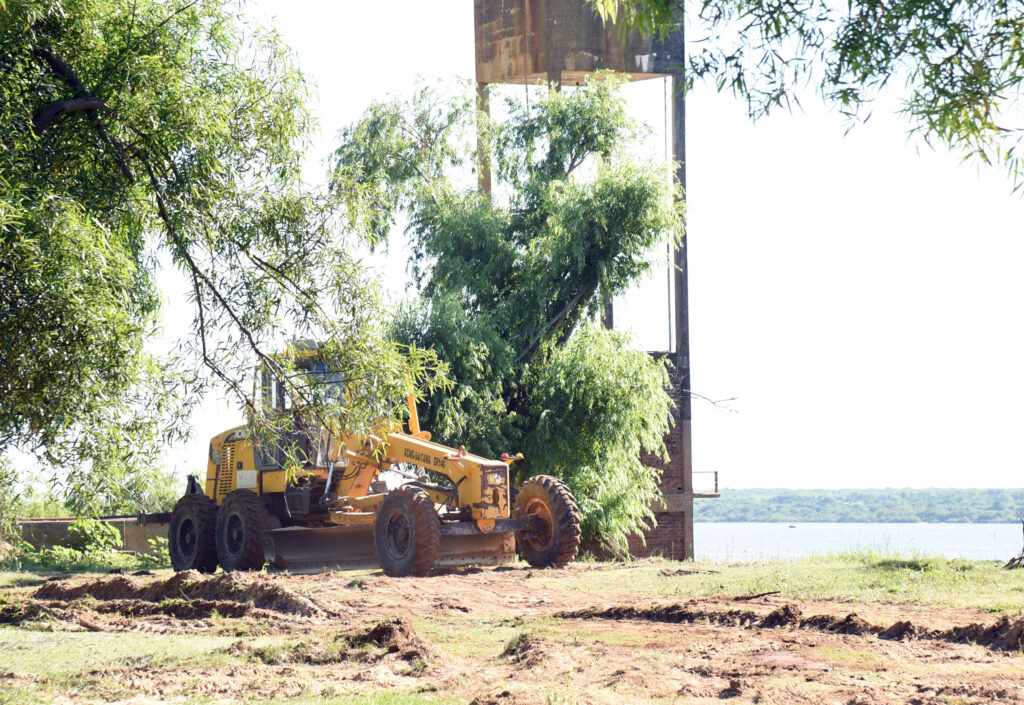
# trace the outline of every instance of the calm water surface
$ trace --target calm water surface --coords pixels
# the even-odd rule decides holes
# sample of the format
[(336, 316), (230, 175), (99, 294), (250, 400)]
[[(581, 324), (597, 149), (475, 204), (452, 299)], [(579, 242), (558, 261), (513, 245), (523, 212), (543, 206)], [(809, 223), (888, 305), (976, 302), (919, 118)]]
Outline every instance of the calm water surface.
[(933, 556), (1004, 561), (1020, 553), (1022, 546), (1021, 524), (949, 524), (927, 523), (906, 524), (830, 523), (800, 523), (792, 525), (781, 523), (696, 522), (694, 531), (696, 559), (720, 562), (780, 558), (797, 558), (813, 554), (868, 549), (909, 556)]

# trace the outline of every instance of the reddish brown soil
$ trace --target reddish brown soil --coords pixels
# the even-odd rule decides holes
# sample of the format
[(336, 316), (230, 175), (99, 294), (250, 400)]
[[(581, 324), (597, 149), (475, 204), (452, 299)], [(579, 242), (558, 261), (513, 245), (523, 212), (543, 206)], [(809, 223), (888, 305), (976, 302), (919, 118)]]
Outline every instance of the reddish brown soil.
[[(521, 703), (720, 702), (950, 705), (1024, 702), (1024, 621), (966, 610), (930, 610), (921, 606), (804, 602), (773, 595), (750, 599), (729, 596), (671, 601), (633, 593), (589, 592), (552, 586), (551, 574), (520, 568), (462, 570), (425, 578), (397, 579), (337, 572), (317, 575), (115, 576), (51, 582), (20, 592), (0, 608), (0, 622), (30, 628), (35, 620), (47, 619), (60, 630), (123, 631), (163, 634), (198, 632), (237, 635), (227, 665), (180, 668), (131, 664), (79, 675), (75, 689), (25, 673), (0, 673), (0, 688), (41, 689), (73, 702), (139, 699), (148, 702), (200, 698), (235, 700), (389, 690), (418, 691), (480, 705)], [(603, 567), (579, 564), (568, 569), (569, 577)]]

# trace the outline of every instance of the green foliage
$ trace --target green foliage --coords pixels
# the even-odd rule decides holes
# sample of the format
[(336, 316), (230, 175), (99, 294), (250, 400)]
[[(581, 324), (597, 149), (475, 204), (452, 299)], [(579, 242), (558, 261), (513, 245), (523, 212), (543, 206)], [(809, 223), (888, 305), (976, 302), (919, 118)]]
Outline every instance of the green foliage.
[[(631, 348), (627, 337), (589, 326), (603, 297), (616, 296), (650, 269), (653, 246), (669, 235), (677, 238), (682, 228), (681, 192), (669, 181), (667, 165), (636, 162), (628, 154), (641, 130), (628, 119), (617, 78), (602, 74), (576, 90), (553, 92), (529, 107), (510, 98), (501, 124), (488, 124), (465, 96), (451, 98), (423, 87), (408, 101), (373, 105), (358, 123), (343, 131), (334, 163), (332, 189), (347, 206), (349, 217), (374, 242), (384, 242), (389, 227), (405, 215), (413, 252), (411, 268), (421, 296), (401, 309), (391, 328), (396, 339), (437, 353), (456, 382), (450, 393), (430, 395), (421, 413), (424, 425), (442, 441), (493, 457), (523, 448), (528, 459), (513, 466), (519, 479), (540, 472), (563, 477), (581, 502), (585, 536), (613, 550), (624, 550), (627, 535), (641, 528), (657, 495), (658, 470), (640, 464), (641, 450), (663, 453), (671, 406), (666, 366)], [(471, 168), (482, 160), (489, 161), (497, 178), (492, 195), (477, 192)], [(483, 150), (465, 136), (483, 120)]]
[(18, 511), (21, 505), (21, 498), (16, 485), (16, 472), (8, 460), (0, 455), (0, 558), (3, 558), (3, 543), (9, 544), (14, 542), (16, 538), (20, 538), (16, 521), (18, 517)]
[[(912, 121), (912, 130), (929, 142), (935, 140), (978, 160), (1005, 164), (1018, 189), (1024, 182), (1020, 127), (1014, 113), (1024, 75), (1024, 4), (1002, 0), (895, 0), (854, 0), (845, 4), (819, 0), (776, 2), (764, 0), (705, 0), (687, 12), (688, 55), (685, 62), (688, 81), (705, 79), (747, 101), (751, 117), (762, 116), (779, 106), (790, 107), (804, 87), (813, 83), (822, 97), (852, 119), (869, 118), (873, 101), (887, 90), (899, 97), (902, 112)], [(678, 25), (684, 8), (681, 0), (588, 0), (604, 19), (623, 18), (622, 27), (663, 34)]]
[[(114, 526), (90, 517), (80, 517), (69, 525), (66, 539), (61, 545), (38, 550), (17, 535), (11, 535), (12, 548), (4, 554), (0, 554), (0, 565), (8, 569), (21, 570), (54, 570), (64, 572), (102, 572), (113, 569), (132, 570), (141, 567), (164, 567), (170, 560), (157, 550), (153, 555), (134, 556), (120, 551), (123, 545), (121, 534)], [(24, 516), (24, 512), (18, 508), (18, 516)], [(166, 554), (166, 539), (163, 539), (163, 547)]]
[(14, 552), (0, 560), (0, 566), (7, 570), (74, 573), (85, 572), (131, 571), (143, 567), (149, 567), (149, 563), (133, 555), (112, 550), (96, 551), (85, 551), (63, 546), (56, 546), (44, 549), (35, 549), (29, 544), (22, 542)]
[(110, 525), (91, 519), (80, 519), (72, 524), (67, 544), (38, 550), (25, 541), (17, 541), (13, 549), (5, 555), (0, 555), (0, 567), (8, 570), (76, 573), (83, 572), (133, 571), (140, 569), (161, 569), (170, 567), (167, 537), (156, 537), (149, 540), (149, 552), (136, 555), (118, 550), (122, 544), (119, 532)]
[(138, 558), (142, 566), (146, 568), (167, 568), (171, 566), (169, 551), (169, 542), (167, 537), (163, 536), (159, 536), (148, 539), (149, 550), (147, 553), (139, 555)]
[(68, 529), (67, 539), (64, 543), (67, 547), (86, 553), (100, 553), (117, 549), (121, 547), (123, 542), (119, 531), (108, 523), (87, 517), (80, 517), (71, 523)]
[(414, 300), (405, 304), (397, 311), (391, 332), (397, 340), (414, 341), (419, 347), (432, 350), (447, 364), (451, 379), (459, 381), (449, 391), (433, 395), (421, 413), (422, 425), (440, 438), (469, 445), (477, 452), (493, 458), (518, 445), (522, 435), (522, 423), (517, 414), (509, 410), (505, 394), (513, 363), (514, 349), (489, 323), (485, 314), (471, 316), (454, 296), (439, 296), (428, 300)]
[[(258, 431), (272, 425), (253, 402), (252, 360), (262, 361), (313, 420), (337, 418), (355, 432), (382, 416), (396, 416), (405, 393), (431, 383), (432, 356), (415, 350), (406, 354), (382, 335), (387, 310), (338, 231), (338, 200), (301, 183), (300, 166), (313, 124), (305, 105), (309, 89), (290, 52), (273, 30), (246, 23), (230, 0), (187, 2), (84, 0), (14, 0), (0, 5), (0, 318), (0, 448), (17, 447), (37, 454), (52, 468), (68, 499), (82, 511), (137, 502), (151, 509), (165, 502), (149, 493), (162, 444), (182, 437), (190, 409), (211, 382), (227, 388), (250, 412)], [(194, 308), (193, 333), (170, 359), (156, 359), (142, 346), (157, 326), (159, 307), (153, 277), (159, 261), (169, 262), (185, 276)], [(332, 367), (352, 381), (351, 397), (343, 408), (315, 395), (307, 380), (271, 354), (288, 338), (317, 338)], [(396, 406), (382, 408), (373, 399), (397, 399)]]
[(603, 541), (607, 548), (626, 553), (625, 536), (642, 531), (643, 520), (652, 518), (650, 499), (658, 496), (658, 475), (640, 462), (643, 450), (655, 451), (667, 458), (663, 441), (668, 429), (666, 409), (672, 404), (666, 392), (670, 381), (664, 364), (632, 346), (628, 336), (587, 324), (562, 347), (553, 350), (546, 364), (538, 368), (530, 393), (530, 407), (536, 411), (535, 424), (523, 447), (529, 457), (541, 459), (543, 470), (564, 479), (573, 488), (586, 521), (584, 541)]
[(37, 483), (26, 484), (20, 495), (16, 511), (18, 518), (34, 518), (68, 516), (73, 513), (61, 497)]
[(1010, 523), (1018, 521), (1018, 513), (1024, 513), (1024, 489), (861, 489), (827, 490), (738, 489), (724, 491), (719, 499), (695, 502), (695, 520), (710, 522), (722, 521), (743, 522), (868, 522), (887, 523), (924, 522), (947, 523)]

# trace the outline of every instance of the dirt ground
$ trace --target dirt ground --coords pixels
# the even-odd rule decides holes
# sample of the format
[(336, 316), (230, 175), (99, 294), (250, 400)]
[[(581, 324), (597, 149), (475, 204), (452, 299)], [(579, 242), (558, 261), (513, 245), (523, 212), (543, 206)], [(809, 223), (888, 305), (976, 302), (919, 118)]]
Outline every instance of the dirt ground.
[(29, 631), (45, 634), (116, 633), (146, 644), (187, 636), (208, 636), (219, 645), (202, 657), (121, 658), (96, 666), (49, 675), (24, 667), (8, 668), (0, 652), (0, 693), (45, 694), (44, 702), (207, 702), (383, 693), (407, 694), (412, 702), (462, 702), (476, 705), (532, 703), (717, 702), (848, 704), (903, 703), (922, 705), (1024, 702), (1024, 621), (968, 609), (933, 609), (919, 606), (799, 601), (772, 594), (670, 599), (640, 592), (582, 589), (590, 572), (630, 569), (580, 563), (558, 573), (519, 567), (456, 570), (425, 578), (391, 579), (373, 572), (307, 575), (181, 574), (95, 576), (42, 580), (5, 591), (0, 611), (0, 639)]

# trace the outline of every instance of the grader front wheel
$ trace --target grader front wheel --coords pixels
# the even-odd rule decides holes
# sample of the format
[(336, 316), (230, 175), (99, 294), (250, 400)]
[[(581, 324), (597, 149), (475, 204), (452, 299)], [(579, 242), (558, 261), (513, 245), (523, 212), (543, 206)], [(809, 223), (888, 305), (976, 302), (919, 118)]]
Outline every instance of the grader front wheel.
[(431, 498), (422, 489), (404, 486), (392, 491), (380, 505), (375, 522), (374, 533), (376, 550), (380, 564), (385, 574), (392, 577), (426, 576), (435, 563), (440, 549), (441, 535), (440, 521)]
[(531, 530), (518, 532), (516, 536), (520, 554), (533, 567), (563, 567), (572, 561), (578, 553), (581, 533), (578, 509), (574, 498), (566, 485), (554, 477), (541, 475), (528, 479), (519, 490), (516, 502), (518, 512)]

